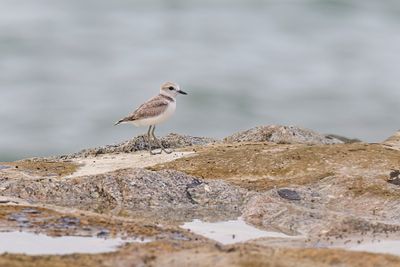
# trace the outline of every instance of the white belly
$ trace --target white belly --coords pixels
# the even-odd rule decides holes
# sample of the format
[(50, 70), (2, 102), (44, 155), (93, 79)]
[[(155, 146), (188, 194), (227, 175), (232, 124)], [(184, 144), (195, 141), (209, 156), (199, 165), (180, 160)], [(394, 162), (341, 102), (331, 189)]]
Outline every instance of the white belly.
[(157, 116), (143, 119), (139, 120), (132, 121), (131, 123), (138, 127), (143, 126), (157, 125), (162, 123), (172, 116), (174, 113), (176, 109), (176, 104), (175, 102), (171, 102), (168, 106), (168, 108), (161, 114)]

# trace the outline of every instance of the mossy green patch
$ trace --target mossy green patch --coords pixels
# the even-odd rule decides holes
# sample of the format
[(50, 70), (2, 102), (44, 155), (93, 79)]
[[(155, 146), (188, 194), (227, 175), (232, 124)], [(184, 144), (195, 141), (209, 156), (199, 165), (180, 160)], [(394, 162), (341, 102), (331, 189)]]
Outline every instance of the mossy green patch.
[(95, 267), (110, 266), (104, 264), (106, 257), (105, 255), (80, 255), (80, 254), (64, 256), (32, 256), (20, 255), (6, 254), (0, 256), (0, 267), (74, 267), (78, 266), (83, 267), (90, 267), (97, 266)]
[(207, 179), (223, 179), (248, 189), (256, 191), (291, 185), (302, 185), (314, 183), (329, 176), (355, 175), (365, 173), (384, 172), (400, 166), (400, 151), (388, 149), (381, 145), (360, 143), (331, 145), (290, 145), (266, 143), (238, 143), (236, 144), (220, 144), (199, 149), (195, 156), (180, 159), (151, 167), (152, 170), (171, 169), (182, 171), (188, 174)]
[(37, 160), (21, 160), (23, 161), (7, 162), (0, 163), (0, 165), (7, 166), (35, 175), (46, 177), (47, 176), (56, 176), (61, 177), (66, 176), (72, 174), (77, 170), (79, 166), (77, 164), (70, 162), (57, 161)]
[[(175, 231), (174, 229), (163, 229), (152, 224), (127, 220), (122, 220), (118, 218), (111, 218), (103, 216), (86, 215), (82, 212), (72, 213), (61, 213), (50, 209), (26, 206), (2, 205), (0, 209), (0, 224), (2, 220), (8, 227), (18, 227), (18, 222), (9, 219), (16, 214), (23, 214), (25, 218), (29, 221), (30, 226), (40, 230), (48, 235), (52, 236), (73, 235), (82, 231), (87, 233), (91, 229), (95, 232), (98, 230), (107, 230), (110, 234), (110, 236), (127, 235), (132, 236), (154, 236), (163, 232), (167, 233)], [(73, 222), (73, 227), (67, 222), (69, 221)]]

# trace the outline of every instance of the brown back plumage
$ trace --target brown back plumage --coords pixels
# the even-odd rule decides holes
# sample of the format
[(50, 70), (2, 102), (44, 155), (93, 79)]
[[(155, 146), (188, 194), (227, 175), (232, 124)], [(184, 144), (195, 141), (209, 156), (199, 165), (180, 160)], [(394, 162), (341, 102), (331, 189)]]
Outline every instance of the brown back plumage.
[(126, 117), (118, 121), (115, 125), (117, 125), (124, 122), (129, 122), (133, 121), (147, 118), (154, 117), (160, 114), (161, 114), (167, 109), (169, 102), (173, 101), (175, 100), (167, 96), (160, 94), (159, 94), (141, 105), (133, 112)]

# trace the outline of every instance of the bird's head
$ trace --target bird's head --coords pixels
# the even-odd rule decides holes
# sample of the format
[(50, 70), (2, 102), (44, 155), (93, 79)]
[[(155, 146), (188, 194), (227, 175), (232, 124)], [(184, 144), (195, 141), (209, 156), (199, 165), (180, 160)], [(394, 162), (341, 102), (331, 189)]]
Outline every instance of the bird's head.
[(179, 85), (175, 83), (171, 82), (167, 82), (163, 84), (162, 85), (160, 91), (161, 94), (171, 97), (175, 98), (178, 94), (188, 95), (187, 94), (187, 93), (181, 90), (180, 89)]

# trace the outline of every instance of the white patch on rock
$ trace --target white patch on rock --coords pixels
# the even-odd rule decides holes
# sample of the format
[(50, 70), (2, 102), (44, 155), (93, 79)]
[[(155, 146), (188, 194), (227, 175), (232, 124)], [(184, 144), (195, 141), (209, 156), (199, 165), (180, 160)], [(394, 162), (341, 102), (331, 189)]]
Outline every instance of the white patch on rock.
[(193, 152), (174, 152), (170, 154), (164, 154), (152, 156), (147, 152), (130, 153), (116, 154), (108, 154), (95, 157), (81, 158), (73, 159), (72, 161), (82, 166), (75, 172), (71, 175), (70, 175), (65, 178), (71, 178), (89, 175), (96, 175), (118, 170), (122, 169), (133, 168), (144, 168), (159, 164), (168, 162), (193, 154)]

